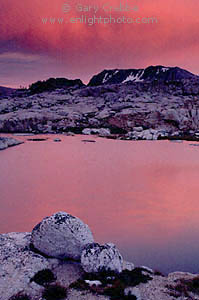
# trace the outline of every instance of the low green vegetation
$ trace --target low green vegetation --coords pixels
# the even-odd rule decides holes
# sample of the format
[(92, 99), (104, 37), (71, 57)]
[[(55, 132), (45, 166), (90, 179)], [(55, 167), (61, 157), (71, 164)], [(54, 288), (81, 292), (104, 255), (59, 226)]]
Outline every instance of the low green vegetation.
[(180, 279), (178, 283), (175, 285), (167, 285), (167, 287), (169, 290), (169, 295), (170, 295), (177, 298), (180, 297), (188, 297), (186, 298), (192, 300), (196, 299), (192, 297), (190, 293), (196, 294), (199, 295), (199, 276), (196, 277), (192, 279)]
[[(140, 268), (136, 268), (131, 271), (125, 270), (120, 273), (116, 273), (112, 271), (107, 271), (103, 270), (98, 273), (87, 273), (80, 279), (70, 285), (70, 288), (81, 290), (88, 290), (95, 294), (100, 294), (109, 296), (111, 300), (133, 299), (132, 300), (136, 299), (136, 296), (131, 295), (125, 296), (124, 291), (127, 286), (131, 286), (133, 287), (142, 283), (146, 283), (153, 278), (148, 275), (144, 275), (142, 272), (147, 270)], [(93, 281), (99, 281), (103, 284), (99, 285), (90, 285), (84, 281), (86, 280)]]
[(67, 296), (67, 290), (66, 288), (61, 286), (57, 284), (53, 285), (50, 285), (46, 287), (42, 295), (43, 299), (48, 300), (61, 300), (66, 298)]
[(56, 280), (56, 278), (53, 273), (50, 269), (44, 269), (40, 271), (35, 274), (33, 278), (31, 278), (31, 282), (33, 281), (40, 285), (44, 286), (49, 284)]
[(30, 300), (30, 297), (22, 292), (19, 293), (11, 297), (9, 300)]

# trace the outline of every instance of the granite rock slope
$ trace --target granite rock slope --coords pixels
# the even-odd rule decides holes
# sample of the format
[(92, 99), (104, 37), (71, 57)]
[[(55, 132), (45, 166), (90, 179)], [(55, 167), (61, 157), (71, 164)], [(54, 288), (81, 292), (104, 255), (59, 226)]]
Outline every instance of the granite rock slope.
[[(113, 244), (100, 245), (96, 243), (92, 243), (84, 247), (81, 254), (82, 260), (78, 262), (68, 259), (48, 257), (37, 250), (32, 245), (32, 238), (36, 230), (47, 220), (50, 227), (55, 226), (56, 230), (51, 234), (46, 230), (46, 234), (53, 245), (59, 243), (60, 235), (59, 229), (62, 235), (64, 234), (63, 228), (65, 228), (67, 237), (68, 233), (66, 227), (70, 230), (74, 228), (75, 221), (78, 224), (77, 218), (63, 212), (59, 212), (43, 220), (32, 233), (9, 233), (0, 235), (0, 300), (10, 300), (17, 295), (26, 295), (26, 299), (35, 300), (45, 299), (44, 295), (50, 292), (61, 289), (66, 292), (62, 299), (74, 300), (78, 299), (83, 300), (100, 299), (98, 300), (119, 299), (156, 300), (194, 300), (199, 300), (199, 275), (180, 272), (175, 272), (165, 276), (146, 267), (135, 267), (132, 263), (123, 261), (122, 256)], [(60, 299), (56, 293), (54, 300)], [(87, 237), (87, 229), (85, 232), (85, 240)], [(75, 230), (79, 230), (77, 225)], [(81, 220), (81, 227), (83, 223)]]
[[(32, 95), (25, 91), (20, 95), (4, 98), (0, 100), (0, 132), (60, 133), (65, 132), (92, 134), (94, 133), (102, 136), (129, 139), (156, 139), (173, 135), (177, 136), (188, 135), (196, 137), (199, 130), (199, 78), (195, 75), (189, 77), (185, 71), (180, 71), (181, 77), (177, 79), (169, 80), (155, 80), (151, 74), (151, 81), (144, 80), (140, 82), (132, 80), (120, 83), (110, 83), (106, 82), (102, 85), (88, 86), (73, 86), (67, 89), (61, 88)], [(161, 73), (166, 74), (163, 67), (161, 67)], [(137, 128), (143, 128), (138, 135)]]

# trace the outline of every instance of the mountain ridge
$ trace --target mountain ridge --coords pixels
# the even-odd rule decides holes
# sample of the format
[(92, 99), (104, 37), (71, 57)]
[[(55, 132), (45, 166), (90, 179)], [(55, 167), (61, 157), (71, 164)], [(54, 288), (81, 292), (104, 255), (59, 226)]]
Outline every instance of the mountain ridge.
[(185, 79), (199, 79), (199, 76), (192, 73), (184, 69), (177, 67), (167, 67), (160, 65), (155, 66), (150, 66), (146, 68), (140, 69), (110, 69), (106, 70), (106, 69), (99, 73), (93, 76), (89, 81), (88, 86), (94, 86), (108, 84), (116, 84), (130, 82), (142, 82), (158, 80), (159, 81), (172, 81), (176, 80), (179, 81)]
[(3, 86), (0, 86), (0, 97), (3, 96), (10, 96), (16, 89)]
[[(169, 81), (181, 81), (184, 79), (199, 79), (199, 75), (194, 74), (187, 70), (176, 66), (174, 67), (168, 67), (160, 65), (154, 66), (149, 66), (145, 68), (133, 69), (117, 69), (119, 68), (111, 69), (106, 69), (92, 76), (88, 83), (89, 84), (84, 84), (81, 79), (71, 79), (59, 77), (57, 78), (50, 78), (46, 80), (39, 80), (31, 84), (29, 90), (40, 92), (51, 90), (58, 88), (62, 88), (73, 87), (76, 85), (79, 87), (94, 86), (109, 84), (117, 84), (129, 82), (143, 82), (162, 81), (160, 82)], [(8, 87), (0, 86), (0, 96), (6, 96), (10, 94), (15, 91), (19, 91), (22, 89), (18, 88), (13, 89)]]
[[(47, 88), (40, 82), (33, 94), (29, 89), (22, 91), (18, 90), (12, 97), (4, 97), (0, 102), (0, 132), (19, 133), (72, 133), (84, 134), (99, 132), (100, 136), (107, 136), (111, 138), (134, 139), (157, 139), (162, 137), (175, 135), (179, 138), (186, 137), (199, 141), (199, 77), (192, 75), (188, 73), (188, 77), (197, 79), (185, 79), (178, 81), (162, 81), (155, 80), (138, 82), (130, 81), (119, 84), (107, 84), (96, 86), (77, 86), (73, 84), (68, 86), (62, 86), (62, 80), (57, 82), (53, 80), (48, 81)], [(187, 78), (187, 73), (178, 69), (175, 69), (176, 74), (179, 71), (183, 78)], [(150, 78), (154, 78), (149, 68)], [(152, 70), (156, 76), (157, 70)]]

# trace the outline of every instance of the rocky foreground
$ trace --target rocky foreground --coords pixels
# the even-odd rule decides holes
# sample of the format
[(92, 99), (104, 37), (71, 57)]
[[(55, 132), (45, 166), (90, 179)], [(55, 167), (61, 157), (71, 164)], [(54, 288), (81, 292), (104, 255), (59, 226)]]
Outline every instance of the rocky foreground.
[(158, 272), (146, 267), (134, 267), (133, 263), (124, 261), (118, 249), (111, 242), (103, 245), (94, 242), (92, 234), (88, 226), (79, 219), (64, 212), (59, 212), (51, 216), (43, 219), (39, 224), (35, 226), (31, 233), (9, 233), (0, 235), (0, 300), (39, 300), (80, 299), (84, 300), (89, 299), (119, 299), (156, 300), (179, 299), (183, 300), (188, 299), (199, 299), (199, 276), (196, 274), (177, 272), (165, 276)]
[(65, 79), (50, 79), (46, 81), (33, 84), (29, 89), (15, 92), (12, 96), (6, 96), (0, 99), (0, 132), (9, 133), (17, 132), (30, 133), (61, 133), (96, 134), (103, 137), (134, 140), (144, 139), (149, 140), (154, 140), (164, 138), (199, 140), (199, 77), (179, 68), (167, 68), (159, 66), (155, 67), (150, 67), (144, 70), (106, 70), (91, 79), (90, 84), (86, 86), (79, 80), (70, 81)]

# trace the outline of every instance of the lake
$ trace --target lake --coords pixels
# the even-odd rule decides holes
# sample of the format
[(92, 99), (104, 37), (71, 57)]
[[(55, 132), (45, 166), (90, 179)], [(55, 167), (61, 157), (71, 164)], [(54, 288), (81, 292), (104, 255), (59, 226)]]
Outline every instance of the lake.
[[(180, 271), (199, 272), (199, 147), (190, 146), (191, 142), (180, 143), (165, 141), (127, 141), (111, 140), (95, 137), (78, 135), (74, 137), (63, 135), (47, 135), (48, 141), (26, 141), (29, 137), (15, 137), (27, 142), (23, 144), (0, 152), (0, 232), (29, 231), (43, 218), (58, 211), (65, 211), (80, 218), (89, 225), (96, 241), (101, 243), (112, 242), (116, 244), (125, 259), (133, 262), (137, 265), (146, 265), (163, 272)], [(57, 143), (52, 140), (59, 136), (62, 141)], [(85, 139), (95, 140), (96, 142), (81, 142)]]

